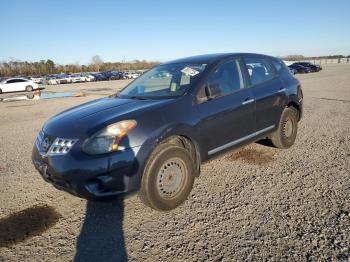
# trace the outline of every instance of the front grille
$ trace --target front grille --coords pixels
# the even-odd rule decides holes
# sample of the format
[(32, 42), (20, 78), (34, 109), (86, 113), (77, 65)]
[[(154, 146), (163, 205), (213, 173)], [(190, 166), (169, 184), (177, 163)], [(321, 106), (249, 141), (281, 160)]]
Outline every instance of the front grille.
[(37, 137), (36, 141), (36, 145), (41, 155), (62, 155), (67, 154), (74, 145), (78, 140), (76, 139), (71, 139), (59, 138), (47, 135), (42, 131), (40, 131)]
[(77, 141), (77, 139), (72, 139), (56, 138), (51, 145), (48, 154), (53, 155), (62, 155), (67, 154)]

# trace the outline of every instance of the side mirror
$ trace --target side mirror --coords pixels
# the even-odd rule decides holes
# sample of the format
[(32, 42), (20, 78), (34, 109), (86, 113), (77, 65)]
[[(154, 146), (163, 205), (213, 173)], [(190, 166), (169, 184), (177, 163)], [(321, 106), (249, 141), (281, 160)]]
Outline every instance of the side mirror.
[(213, 84), (207, 84), (205, 88), (205, 92), (208, 99), (209, 100), (213, 99), (221, 95), (221, 90), (219, 84), (215, 83)]

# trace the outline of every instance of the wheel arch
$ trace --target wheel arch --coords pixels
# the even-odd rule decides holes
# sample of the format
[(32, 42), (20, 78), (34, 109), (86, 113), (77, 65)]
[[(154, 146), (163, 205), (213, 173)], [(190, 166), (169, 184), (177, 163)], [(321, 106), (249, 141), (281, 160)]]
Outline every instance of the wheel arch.
[(171, 143), (182, 147), (188, 150), (193, 158), (195, 162), (198, 172), (198, 176), (200, 172), (200, 166), (202, 162), (202, 156), (204, 156), (199, 142), (199, 136), (195, 128), (191, 125), (187, 123), (172, 125), (164, 127), (161, 132), (159, 132), (157, 136), (146, 142), (148, 144), (153, 144), (154, 146), (152, 153), (156, 149), (158, 145), (166, 143)]
[(293, 94), (294, 95), (291, 95), (286, 107), (293, 107), (298, 113), (298, 121), (300, 121), (303, 113), (303, 93), (300, 84), (299, 84), (297, 88)]
[(302, 112), (301, 110), (301, 106), (297, 103), (294, 101), (290, 101), (287, 105), (286, 107), (288, 108), (292, 107), (293, 108), (298, 112), (298, 117), (297, 115), (298, 121), (300, 121)]

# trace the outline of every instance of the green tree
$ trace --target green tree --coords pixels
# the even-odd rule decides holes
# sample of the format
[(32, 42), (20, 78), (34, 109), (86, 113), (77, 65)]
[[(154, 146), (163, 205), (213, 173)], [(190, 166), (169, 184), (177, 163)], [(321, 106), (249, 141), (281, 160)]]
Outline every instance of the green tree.
[(48, 59), (45, 64), (46, 64), (46, 72), (49, 73), (53, 73), (55, 69), (55, 63), (50, 59)]

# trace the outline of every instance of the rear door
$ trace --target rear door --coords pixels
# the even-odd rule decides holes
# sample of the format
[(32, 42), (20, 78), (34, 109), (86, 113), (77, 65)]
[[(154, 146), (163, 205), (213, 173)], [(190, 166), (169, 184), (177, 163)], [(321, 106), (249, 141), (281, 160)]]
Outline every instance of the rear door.
[(18, 87), (18, 91), (24, 91), (26, 90), (26, 86), (30, 85), (28, 81), (24, 79), (19, 79), (18, 85), (17, 89)]
[(268, 58), (256, 57), (245, 57), (244, 60), (248, 75), (250, 80), (250, 84), (256, 104), (256, 135), (258, 135), (271, 130), (277, 127), (281, 114), (287, 103), (286, 89), (278, 76), (277, 72), (273, 67)]
[[(240, 59), (231, 59), (220, 64), (210, 73), (204, 85), (197, 95), (198, 104), (194, 106), (196, 114), (199, 118), (199, 122), (197, 126), (201, 137), (201, 144), (205, 145), (207, 156), (210, 156), (241, 143), (254, 132), (254, 102), (252, 93), (250, 89), (246, 87), (242, 72)], [(217, 97), (208, 98), (206, 90), (206, 86), (216, 87)]]

